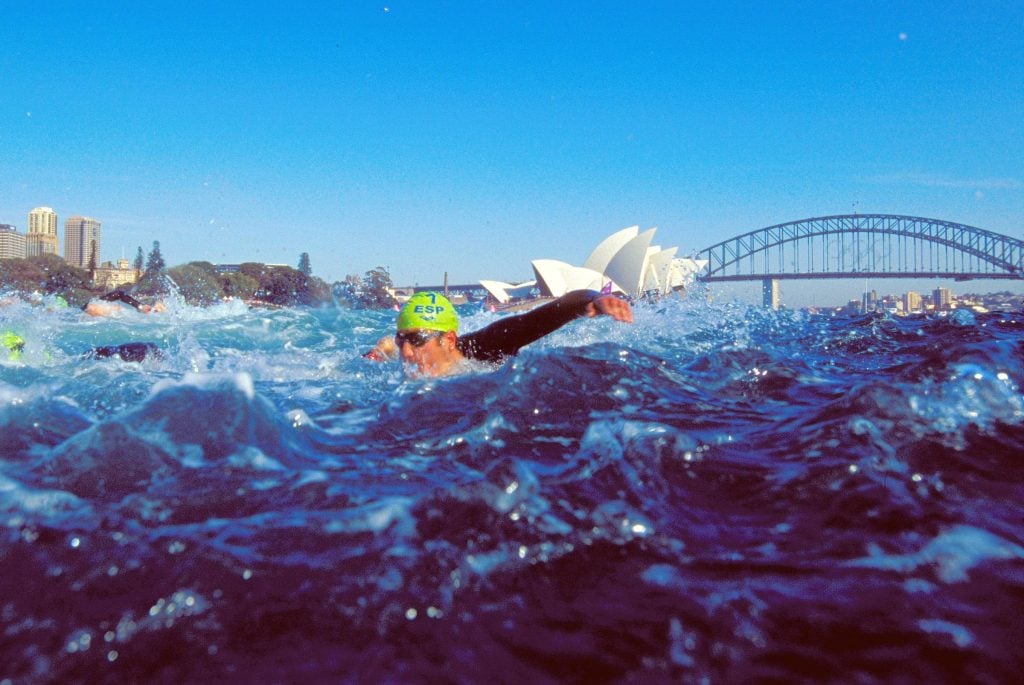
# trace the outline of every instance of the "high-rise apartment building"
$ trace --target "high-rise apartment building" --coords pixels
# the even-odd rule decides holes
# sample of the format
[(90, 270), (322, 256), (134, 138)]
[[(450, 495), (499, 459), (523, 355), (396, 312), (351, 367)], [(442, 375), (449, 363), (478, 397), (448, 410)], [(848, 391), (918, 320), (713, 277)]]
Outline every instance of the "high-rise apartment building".
[(58, 243), (57, 228), (58, 218), (56, 213), (51, 207), (37, 207), (28, 214), (28, 231), (26, 235), (26, 257), (40, 256), (46, 254), (58, 254)]
[(933, 297), (932, 297), (934, 308), (937, 310), (949, 310), (953, 308), (954, 298), (951, 290), (947, 288), (937, 288), (933, 290)]
[(25, 235), (18, 232), (14, 226), (6, 224), (0, 224), (0, 259), (23, 258), (26, 256), (26, 246)]
[(65, 221), (64, 258), (67, 263), (82, 268), (88, 268), (91, 260), (94, 267), (100, 264), (101, 245), (100, 222), (92, 218), (80, 216), (72, 216)]
[(903, 297), (903, 308), (906, 313), (919, 312), (922, 310), (922, 296), (914, 291), (907, 291)]
[(861, 312), (869, 312), (874, 311), (878, 308), (879, 300), (878, 295), (876, 290), (872, 290), (869, 292), (865, 291), (862, 295), (862, 305)]

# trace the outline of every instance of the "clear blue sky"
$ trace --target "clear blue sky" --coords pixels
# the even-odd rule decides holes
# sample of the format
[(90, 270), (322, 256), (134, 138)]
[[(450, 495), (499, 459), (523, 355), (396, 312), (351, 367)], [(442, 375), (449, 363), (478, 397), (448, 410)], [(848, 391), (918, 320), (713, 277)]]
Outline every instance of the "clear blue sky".
[(61, 218), (82, 213), (103, 221), (103, 259), (129, 256), (159, 240), (167, 263), (261, 261), (294, 264), (308, 250), (315, 273), (330, 281), (386, 264), (397, 284), (453, 282), (530, 279), (530, 259), (545, 257), (580, 263), (603, 236), (628, 225), (659, 226), (658, 242), (690, 252), (753, 229), (796, 219), (854, 211), (909, 214), (951, 220), (1024, 239), (1024, 2), (999, 2), (440, 2), (61, 2), (5, 0), (0, 4), (0, 221), (25, 230), (31, 208), (51, 205)]

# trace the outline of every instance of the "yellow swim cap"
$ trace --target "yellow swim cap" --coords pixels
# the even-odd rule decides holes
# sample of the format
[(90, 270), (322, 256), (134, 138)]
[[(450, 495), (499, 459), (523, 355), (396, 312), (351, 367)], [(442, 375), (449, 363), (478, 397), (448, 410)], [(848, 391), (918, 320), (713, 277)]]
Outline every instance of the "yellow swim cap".
[(397, 320), (397, 330), (418, 329), (440, 331), (444, 332), (453, 331), (457, 332), (459, 323), (457, 314), (453, 305), (447, 298), (437, 292), (417, 292), (405, 304), (400, 311)]

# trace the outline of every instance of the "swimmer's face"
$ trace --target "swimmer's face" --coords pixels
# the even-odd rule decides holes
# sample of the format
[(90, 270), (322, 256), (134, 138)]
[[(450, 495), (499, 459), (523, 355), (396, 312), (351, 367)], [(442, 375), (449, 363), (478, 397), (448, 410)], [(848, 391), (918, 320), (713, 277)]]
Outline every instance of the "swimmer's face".
[(438, 376), (446, 374), (459, 359), (459, 354), (455, 345), (457, 335), (453, 332), (443, 332), (420, 329), (407, 329), (396, 334), (395, 339), (403, 363), (414, 368), (416, 372), (425, 376)]

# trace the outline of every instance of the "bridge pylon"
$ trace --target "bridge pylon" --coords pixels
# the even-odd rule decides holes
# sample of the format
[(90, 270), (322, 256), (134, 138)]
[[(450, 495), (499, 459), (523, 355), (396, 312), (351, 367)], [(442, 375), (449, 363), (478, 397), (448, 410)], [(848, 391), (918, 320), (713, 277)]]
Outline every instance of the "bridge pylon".
[(773, 278), (767, 278), (762, 280), (763, 305), (777, 311), (780, 305), (780, 284), (779, 279)]

